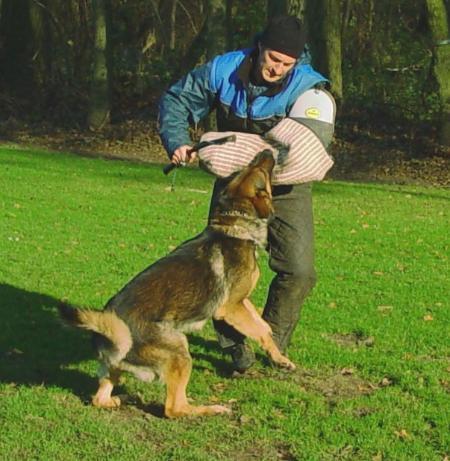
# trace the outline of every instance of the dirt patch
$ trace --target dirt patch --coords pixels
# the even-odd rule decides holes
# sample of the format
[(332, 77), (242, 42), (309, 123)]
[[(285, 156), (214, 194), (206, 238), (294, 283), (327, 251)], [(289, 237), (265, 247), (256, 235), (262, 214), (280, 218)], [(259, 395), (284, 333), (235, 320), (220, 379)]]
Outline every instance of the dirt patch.
[(155, 123), (150, 123), (139, 121), (130, 121), (112, 125), (98, 132), (93, 132), (88, 130), (64, 129), (45, 125), (31, 126), (10, 120), (0, 124), (0, 140), (19, 144), (28, 147), (34, 147), (46, 149), (58, 152), (71, 152), (79, 155), (115, 159), (123, 159), (140, 162), (159, 163), (167, 163), (167, 155), (157, 135)]
[(293, 372), (288, 372), (272, 368), (253, 368), (242, 375), (234, 377), (240, 379), (261, 379), (266, 378), (284, 381), (294, 382), (301, 388), (307, 392), (311, 392), (321, 394), (329, 400), (335, 400), (347, 398), (354, 398), (363, 395), (368, 395), (381, 388), (392, 384), (391, 380), (388, 384), (382, 382), (375, 384), (358, 376), (355, 370), (351, 368), (344, 368), (340, 370), (333, 370), (315, 371), (299, 368)]
[(373, 140), (367, 139), (363, 142), (359, 140), (352, 142), (336, 139), (332, 147), (332, 152), (335, 159), (335, 163), (328, 176), (333, 179), (342, 180), (350, 180), (368, 182), (427, 185), (450, 187), (450, 149), (432, 147), (420, 154), (411, 152), (407, 146), (401, 149), (397, 146), (381, 145)]
[(363, 395), (367, 395), (372, 393), (380, 387), (356, 375), (353, 369), (343, 369), (338, 371), (329, 373), (313, 373), (303, 370), (298, 371), (294, 378), (297, 383), (307, 391), (318, 392), (328, 399), (354, 398)]
[(349, 333), (322, 334), (322, 338), (323, 337), (330, 340), (341, 346), (348, 347), (356, 348), (365, 347), (373, 347), (375, 343), (375, 339), (371, 336), (367, 336), (360, 332), (353, 332)]

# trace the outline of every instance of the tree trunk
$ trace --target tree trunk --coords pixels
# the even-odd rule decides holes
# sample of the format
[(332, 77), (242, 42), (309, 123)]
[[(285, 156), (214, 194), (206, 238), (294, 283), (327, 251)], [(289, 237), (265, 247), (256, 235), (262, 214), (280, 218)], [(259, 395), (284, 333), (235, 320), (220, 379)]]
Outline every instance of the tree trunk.
[[(206, 47), (206, 59), (209, 60), (215, 56), (224, 52), (225, 50), (227, 38), (227, 6), (225, 0), (208, 0), (208, 13), (206, 21), (206, 33), (205, 37), (207, 46)], [(205, 121), (205, 129), (208, 131), (217, 131), (217, 123), (215, 114), (211, 114)]]
[(352, 6), (353, 0), (344, 0), (343, 7), (343, 11), (341, 25), (341, 37), (343, 37), (346, 31), (349, 22)]
[(31, 2), (29, 11), (32, 34), (32, 63), (34, 84), (36, 92), (35, 100), (38, 106), (41, 106), (44, 102), (46, 90), (46, 82), (51, 77), (50, 60), (48, 49), (51, 45), (51, 41), (48, 35), (48, 24), (46, 20), (45, 13), (42, 6), (35, 3)]
[(450, 33), (446, 8), (444, 0), (426, 0), (428, 22), (433, 42), (433, 72), (438, 86), (438, 90), (441, 107), (440, 134), (440, 143), (450, 148)]
[(268, 20), (278, 15), (284, 15), (288, 14), (296, 16), (303, 20), (305, 6), (306, 0), (267, 0), (267, 16)]
[(233, 29), (233, 0), (226, 0), (226, 49), (229, 50), (233, 50), (234, 48), (234, 43), (233, 36), (234, 38)]
[(289, 7), (289, 0), (268, 0), (267, 3), (267, 13), (268, 19), (272, 18), (278, 15), (283, 15), (288, 13)]
[(171, 31), (170, 38), (170, 42), (169, 46), (171, 51), (175, 50), (176, 42), (176, 20), (177, 2), (178, 1), (174, 0), (172, 4), (170, 21), (171, 25), (170, 24)]
[(226, 30), (227, 19), (226, 14), (226, 2), (223, 0), (208, 0), (208, 6), (206, 34), (206, 58), (209, 60), (216, 55), (225, 52), (226, 38), (227, 37)]
[(28, 99), (29, 95), (33, 93), (33, 82), (31, 68), (31, 45), (32, 41), (29, 11), (30, 6), (28, 0), (3, 0), (0, 27), (2, 46), (0, 50), (0, 68), (2, 72), (4, 80), (11, 93), (24, 99)]
[(90, 100), (88, 116), (88, 127), (94, 130), (101, 129), (105, 124), (109, 123), (110, 117), (110, 99), (108, 69), (108, 59), (107, 55), (108, 39), (107, 15), (109, 11), (109, 0), (93, 0), (93, 6), (95, 29), (94, 58), (93, 69), (90, 93)]
[(342, 99), (343, 95), (342, 88), (341, 26), (340, 20), (341, 16), (340, 5), (340, 0), (308, 0), (306, 8), (306, 21), (308, 25), (309, 35), (309, 43), (311, 48), (314, 67), (331, 80), (331, 91), (338, 102)]

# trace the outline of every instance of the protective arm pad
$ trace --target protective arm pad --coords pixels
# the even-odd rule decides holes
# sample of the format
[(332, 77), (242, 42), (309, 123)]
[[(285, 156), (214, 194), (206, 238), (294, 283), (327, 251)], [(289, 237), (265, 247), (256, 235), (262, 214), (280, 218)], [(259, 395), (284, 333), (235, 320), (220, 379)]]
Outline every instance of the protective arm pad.
[(336, 104), (334, 98), (327, 90), (314, 88), (301, 94), (294, 103), (289, 113), (289, 117), (306, 126), (312, 130), (325, 146), (327, 148), (331, 142), (334, 132), (334, 127), (336, 111)]

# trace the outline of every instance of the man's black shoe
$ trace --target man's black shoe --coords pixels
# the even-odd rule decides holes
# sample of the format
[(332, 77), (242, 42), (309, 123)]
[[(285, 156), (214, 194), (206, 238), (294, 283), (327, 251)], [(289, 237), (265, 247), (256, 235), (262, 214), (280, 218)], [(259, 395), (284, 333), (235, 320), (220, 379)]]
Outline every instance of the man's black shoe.
[(252, 349), (247, 344), (241, 343), (242, 344), (237, 344), (226, 349), (226, 352), (230, 354), (231, 356), (234, 370), (240, 373), (243, 373), (247, 370), (254, 364), (256, 360), (255, 355)]

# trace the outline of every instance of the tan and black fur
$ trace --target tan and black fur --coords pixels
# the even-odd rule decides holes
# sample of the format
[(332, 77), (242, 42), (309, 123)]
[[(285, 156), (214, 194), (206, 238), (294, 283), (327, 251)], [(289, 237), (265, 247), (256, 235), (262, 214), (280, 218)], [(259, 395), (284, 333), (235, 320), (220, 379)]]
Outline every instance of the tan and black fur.
[(275, 162), (269, 150), (257, 155), (252, 164), (233, 178), (222, 194), (215, 212), (205, 230), (195, 238), (184, 243), (167, 256), (159, 260), (139, 274), (108, 302), (102, 312), (61, 306), (60, 313), (66, 323), (93, 331), (101, 363), (101, 372), (99, 389), (93, 399), (93, 405), (101, 407), (116, 407), (120, 405), (120, 399), (110, 395), (122, 371), (128, 371), (144, 381), (150, 381), (157, 375), (166, 385), (165, 416), (172, 417), (215, 414), (229, 412), (228, 408), (220, 405), (194, 406), (187, 402), (186, 389), (191, 373), (191, 358), (185, 333), (201, 328), (208, 319), (224, 320), (246, 336), (256, 341), (269, 355), (272, 361), (285, 368), (294, 369), (295, 365), (282, 355), (273, 341), (270, 328), (257, 312), (249, 299), (259, 277), (256, 255), (256, 246), (264, 246), (267, 233), (267, 219), (272, 212), (270, 176)]

